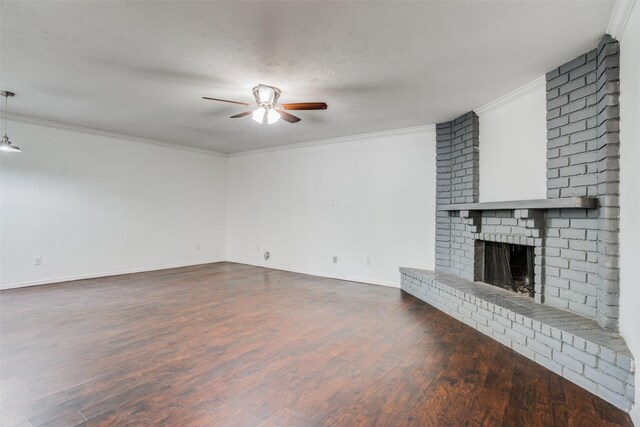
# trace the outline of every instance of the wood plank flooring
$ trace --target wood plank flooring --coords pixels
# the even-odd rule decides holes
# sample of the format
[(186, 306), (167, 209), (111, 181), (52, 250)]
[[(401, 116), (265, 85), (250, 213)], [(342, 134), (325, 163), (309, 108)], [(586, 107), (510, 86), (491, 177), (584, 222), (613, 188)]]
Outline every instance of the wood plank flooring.
[(540, 366), (400, 290), (229, 263), (215, 264), (95, 279), (0, 292), (1, 425), (32, 426), (402, 426), (631, 426), (628, 415)]

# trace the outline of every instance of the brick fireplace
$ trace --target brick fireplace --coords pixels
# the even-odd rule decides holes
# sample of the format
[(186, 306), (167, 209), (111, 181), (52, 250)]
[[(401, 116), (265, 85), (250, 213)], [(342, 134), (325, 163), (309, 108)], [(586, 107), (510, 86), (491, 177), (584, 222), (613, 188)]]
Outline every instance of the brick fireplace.
[[(403, 290), (426, 301), (626, 411), (633, 405), (635, 364), (625, 343), (618, 333), (619, 137), (619, 49), (617, 41), (605, 34), (595, 49), (547, 73), (547, 199), (479, 203), (479, 118), (472, 112), (436, 126), (437, 207), (436, 218), (436, 272), (401, 268), (401, 285)], [(482, 283), (486, 275), (487, 242), (522, 246), (531, 255), (530, 293), (519, 293)], [(489, 246), (494, 250), (505, 251), (503, 247)]]

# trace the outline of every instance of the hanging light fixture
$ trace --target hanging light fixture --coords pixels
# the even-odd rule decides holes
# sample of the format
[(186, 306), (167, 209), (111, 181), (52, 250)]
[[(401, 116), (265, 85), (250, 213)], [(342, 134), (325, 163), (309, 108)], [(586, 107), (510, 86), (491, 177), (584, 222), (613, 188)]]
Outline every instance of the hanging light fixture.
[(7, 152), (21, 152), (20, 148), (12, 144), (7, 135), (7, 108), (8, 98), (15, 96), (15, 93), (7, 91), (0, 91), (0, 95), (5, 96), (4, 123), (4, 135), (0, 141), (0, 151)]

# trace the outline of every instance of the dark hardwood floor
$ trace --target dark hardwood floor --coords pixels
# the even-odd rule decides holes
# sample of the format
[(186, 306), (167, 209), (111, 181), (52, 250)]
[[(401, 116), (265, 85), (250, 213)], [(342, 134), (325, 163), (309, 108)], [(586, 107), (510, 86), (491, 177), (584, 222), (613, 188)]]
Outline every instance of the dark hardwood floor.
[(317, 425), (378, 426), (565, 426), (631, 425), (628, 415), (487, 337), (397, 289), (341, 281), (229, 263), (200, 266), (88, 280), (0, 292), (1, 324), (1, 418), (4, 425), (35, 426), (111, 425), (122, 426), (313, 426)]

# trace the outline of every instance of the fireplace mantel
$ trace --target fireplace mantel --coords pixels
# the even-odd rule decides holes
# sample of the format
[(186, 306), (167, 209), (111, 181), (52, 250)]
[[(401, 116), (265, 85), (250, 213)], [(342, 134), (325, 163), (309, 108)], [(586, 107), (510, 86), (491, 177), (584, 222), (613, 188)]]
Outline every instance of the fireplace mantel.
[(524, 200), (491, 202), (469, 203), (443, 205), (439, 205), (437, 209), (443, 211), (457, 211), (466, 210), (471, 211), (494, 210), (536, 209), (594, 209), (598, 207), (598, 199), (594, 197), (564, 197), (566, 198)]

